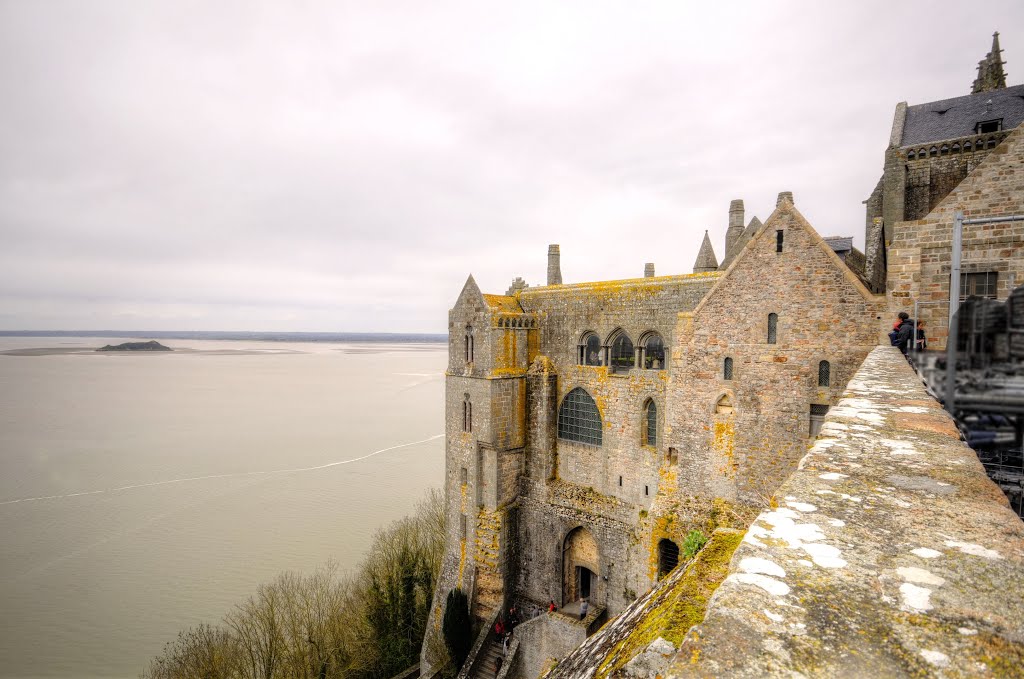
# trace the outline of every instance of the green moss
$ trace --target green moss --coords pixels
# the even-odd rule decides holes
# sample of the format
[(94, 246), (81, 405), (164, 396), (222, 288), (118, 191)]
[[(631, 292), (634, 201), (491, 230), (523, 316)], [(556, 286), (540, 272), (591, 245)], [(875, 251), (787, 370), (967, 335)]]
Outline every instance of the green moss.
[(719, 530), (714, 533), (711, 539), (682, 572), (674, 572), (649, 602), (650, 606), (641, 619), (610, 651), (595, 673), (594, 679), (601, 679), (616, 672), (657, 638), (664, 638), (678, 647), (690, 628), (703, 620), (709, 598), (728, 574), (728, 565), (733, 553), (742, 540), (743, 532), (731, 530)]

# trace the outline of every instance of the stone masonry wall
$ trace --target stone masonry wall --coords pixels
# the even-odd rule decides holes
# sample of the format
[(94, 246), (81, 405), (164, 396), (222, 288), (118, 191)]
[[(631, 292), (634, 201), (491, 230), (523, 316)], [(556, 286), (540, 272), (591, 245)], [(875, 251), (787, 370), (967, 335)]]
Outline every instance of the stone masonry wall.
[[(1024, 213), (1024, 128), (1013, 132), (954, 190), (923, 219), (898, 223), (888, 256), (889, 267), (887, 288), (891, 314), (904, 309), (912, 314), (915, 299), (923, 303), (920, 316), (925, 322), (931, 350), (943, 348), (947, 332), (949, 285), (953, 220), (956, 210), (963, 210), (966, 219)], [(962, 272), (998, 272), (998, 299), (1005, 299), (1011, 290), (1024, 280), (1024, 222), (964, 226)]]
[(988, 478), (975, 453), (961, 441), (954, 422), (931, 397), (895, 347), (877, 347), (869, 355), (830, 414), (818, 440), (792, 476), (778, 490), (774, 503), (757, 518), (732, 558), (730, 572), (709, 603), (705, 620), (689, 632), (663, 677), (1020, 676), (1024, 656), (1024, 525), (1009, 507), (1004, 495)]
[[(868, 351), (880, 342), (884, 298), (870, 294), (825, 244), (790, 203), (783, 203), (736, 260), (730, 273), (692, 315), (682, 314), (672, 370), (669, 445), (677, 450), (679, 470), (678, 491), (679, 496), (720, 497), (745, 504), (762, 504), (806, 452), (809, 440), (811, 404), (832, 405)], [(768, 313), (777, 313), (776, 344), (768, 343)], [(819, 387), (819, 362), (830, 363), (829, 386)], [(724, 378), (724, 360), (732, 358), (732, 378)], [(777, 252), (777, 231), (783, 231), (783, 252)]]

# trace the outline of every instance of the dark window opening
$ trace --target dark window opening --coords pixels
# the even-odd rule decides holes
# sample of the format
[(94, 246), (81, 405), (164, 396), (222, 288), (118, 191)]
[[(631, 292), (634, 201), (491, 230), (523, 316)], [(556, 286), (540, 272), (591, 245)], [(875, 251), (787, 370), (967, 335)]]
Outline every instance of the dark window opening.
[(579, 365), (596, 366), (601, 365), (601, 348), (600, 341), (597, 335), (593, 333), (588, 333), (581, 344), (580, 347)]
[(815, 438), (821, 430), (825, 416), (829, 409), (829, 405), (819, 404), (810, 404), (810, 427), (809, 434), (810, 438)]
[(623, 477), (620, 475), (618, 478), (618, 483), (619, 487), (622, 487), (623, 485)]
[(465, 359), (466, 363), (472, 363), (474, 360), (474, 343), (473, 330), (471, 326), (467, 326), (465, 337)]
[(980, 272), (976, 273), (962, 273), (960, 281), (960, 300), (963, 301), (972, 296), (995, 299), (997, 295), (997, 290), (998, 272)]
[(472, 405), (469, 399), (468, 395), (466, 395), (463, 405), (463, 431), (468, 432), (472, 432)]
[(643, 352), (643, 365), (644, 369), (653, 370), (665, 369), (665, 353), (663, 339), (656, 333), (652, 333), (644, 339)]
[(643, 445), (653, 446), (657, 446), (657, 409), (656, 405), (652, 400), (648, 400), (645, 407), (645, 424), (643, 440)]
[(668, 539), (662, 539), (658, 545), (658, 579), (661, 579), (675, 569), (679, 561), (679, 547), (672, 541)]
[(645, 496), (649, 496), (649, 486), (645, 484), (644, 489)]
[(783, 252), (784, 230), (776, 230), (776, 252), (779, 253)]
[(723, 380), (733, 380), (733, 360), (731, 357), (727, 357), (724, 359), (723, 372)]
[(635, 363), (634, 346), (630, 338), (624, 332), (620, 332), (615, 337), (612, 342), (610, 350), (610, 367), (613, 372), (622, 372), (627, 371), (634, 367)]
[(564, 399), (559, 409), (557, 430), (560, 439), (598, 446), (602, 444), (602, 422), (600, 413), (592, 397), (583, 388), (574, 388)]
[(820, 361), (818, 368), (818, 387), (826, 387), (830, 386), (830, 363), (827, 361)]
[(768, 322), (767, 343), (772, 344), (777, 344), (777, 327), (778, 315), (775, 313), (770, 313), (768, 317)]
[(982, 121), (977, 123), (976, 129), (978, 134), (994, 133), (1002, 130), (1002, 119), (995, 119), (997, 120)]

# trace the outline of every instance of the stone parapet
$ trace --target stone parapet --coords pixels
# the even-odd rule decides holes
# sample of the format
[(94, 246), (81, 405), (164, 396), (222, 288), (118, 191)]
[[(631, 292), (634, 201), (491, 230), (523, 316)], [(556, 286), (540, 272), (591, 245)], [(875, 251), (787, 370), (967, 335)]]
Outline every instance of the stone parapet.
[(828, 417), (818, 439), (793, 475), (779, 488), (772, 505), (755, 520), (731, 561), (730, 573), (711, 599), (704, 622), (690, 630), (665, 676), (812, 677), (865, 676), (1020, 676), (1024, 651), (1024, 527), (996, 486), (989, 480), (974, 451), (962, 442), (953, 421), (930, 396), (896, 348), (881, 346), (871, 352)]

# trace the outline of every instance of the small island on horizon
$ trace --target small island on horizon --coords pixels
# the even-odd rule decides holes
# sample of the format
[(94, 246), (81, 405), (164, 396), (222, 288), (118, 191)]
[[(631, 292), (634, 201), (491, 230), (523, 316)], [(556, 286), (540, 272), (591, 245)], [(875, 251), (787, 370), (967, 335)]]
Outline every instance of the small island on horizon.
[(127, 342), (117, 345), (108, 345), (95, 350), (99, 352), (114, 351), (174, 351), (169, 347), (165, 346), (154, 340), (144, 342)]

